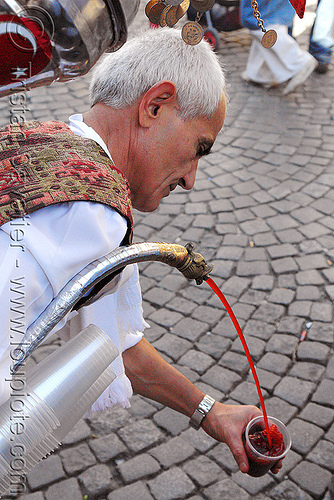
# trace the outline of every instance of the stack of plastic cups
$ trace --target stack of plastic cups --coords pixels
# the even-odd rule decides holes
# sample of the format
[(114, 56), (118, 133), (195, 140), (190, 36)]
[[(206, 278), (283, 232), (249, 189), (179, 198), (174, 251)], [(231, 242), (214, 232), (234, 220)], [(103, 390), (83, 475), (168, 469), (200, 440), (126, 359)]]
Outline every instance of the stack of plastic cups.
[[(51, 354), (26, 374), (26, 392), (20, 399), (21, 406), (25, 411), (20, 415), (14, 414), (11, 398), (0, 408), (0, 495), (7, 491), (10, 486), (14, 459), (18, 460), (13, 453), (13, 449), (25, 451), (20, 456), (21, 461), (20, 474), (25, 474), (45, 456), (58, 447), (61, 441), (86, 412), (113, 380), (115, 376), (109, 366), (118, 354), (117, 348), (106, 334), (94, 325), (90, 325), (79, 334)], [(12, 432), (18, 430), (18, 425), (22, 432)]]

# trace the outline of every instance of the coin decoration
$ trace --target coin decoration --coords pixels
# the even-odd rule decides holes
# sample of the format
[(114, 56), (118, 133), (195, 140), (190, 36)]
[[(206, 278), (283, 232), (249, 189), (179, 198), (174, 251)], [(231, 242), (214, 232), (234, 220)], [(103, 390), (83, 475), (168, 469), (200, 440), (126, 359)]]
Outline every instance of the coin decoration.
[[(198, 23), (203, 13), (211, 10), (215, 3), (215, 0), (149, 0), (145, 8), (145, 14), (153, 25), (156, 25), (172, 27), (184, 16), (188, 9), (190, 4), (194, 8), (197, 13), (195, 21), (188, 21), (183, 27), (181, 34), (184, 41), (190, 45), (196, 45), (201, 41), (204, 35), (203, 27)], [(261, 42), (264, 48), (270, 48), (277, 42), (277, 33), (274, 29), (266, 30), (258, 8), (258, 4), (257, 0), (251, 0), (251, 5), (258, 28), (264, 33)]]
[(264, 48), (270, 48), (276, 43), (277, 39), (277, 34), (275, 30), (271, 30), (267, 31), (264, 27), (264, 23), (262, 19), (261, 20), (261, 15), (258, 9), (258, 5), (257, 0), (251, 0), (251, 5), (253, 12), (253, 16), (255, 17), (257, 24), (258, 28), (261, 29), (264, 34), (261, 42)]
[(261, 43), (264, 48), (270, 48), (276, 43), (277, 39), (277, 33), (275, 30), (271, 29), (265, 32), (262, 38)]
[(177, 12), (177, 16), (179, 20), (182, 18), (187, 11), (189, 7), (190, 3), (190, 0), (183, 0), (181, 4), (179, 6)]
[(157, 25), (159, 25), (161, 16), (166, 6), (163, 2), (159, 0), (157, 3), (153, 4), (149, 10), (148, 11), (148, 17), (151, 23)]
[(145, 8), (146, 15), (152, 24), (156, 25), (172, 27), (184, 16), (188, 9), (191, 1), (193, 7), (198, 5), (200, 10), (197, 10), (195, 21), (188, 21), (183, 27), (181, 34), (184, 41), (189, 45), (196, 45), (204, 38), (204, 31), (199, 22), (204, 12), (211, 9), (214, 4), (214, 0), (149, 0)]
[(172, 27), (184, 16), (188, 9), (190, 4), (190, 0), (151, 0), (146, 4), (145, 11), (146, 15), (149, 19), (152, 24), (159, 25), (162, 27), (166, 26)]
[(163, 11), (160, 18), (160, 26), (163, 27), (167, 26), (166, 16), (170, 8), (171, 10), (172, 6), (167, 6)]
[(150, 0), (146, 5), (145, 9), (145, 13), (148, 18), (148, 14), (151, 7), (155, 4), (160, 2), (160, 0)]
[(195, 21), (188, 21), (183, 27), (181, 33), (182, 39), (189, 45), (197, 45), (203, 39), (204, 33), (202, 26), (199, 23)]
[(168, 27), (172, 27), (177, 23), (179, 19), (177, 16), (177, 11), (179, 7), (180, 6), (171, 6), (166, 9), (165, 20), (166, 18), (166, 23)]
[(195, 11), (196, 10), (198, 12), (205, 12), (211, 10), (215, 3), (215, 0), (191, 0), (191, 4)]

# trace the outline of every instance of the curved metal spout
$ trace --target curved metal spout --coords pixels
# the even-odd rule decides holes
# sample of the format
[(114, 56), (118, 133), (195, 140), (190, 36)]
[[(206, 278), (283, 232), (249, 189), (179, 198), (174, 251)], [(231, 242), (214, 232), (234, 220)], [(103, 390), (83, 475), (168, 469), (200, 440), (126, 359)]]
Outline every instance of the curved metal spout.
[(213, 269), (213, 265), (208, 265), (200, 254), (193, 251), (194, 245), (189, 242), (185, 247), (177, 244), (146, 242), (118, 248), (105, 256), (92, 262), (70, 280), (36, 320), (30, 325), (19, 346), (15, 351), (15, 357), (17, 361), (13, 368), (12, 373), (16, 373), (18, 369), (44, 339), (49, 332), (70, 312), (84, 295), (102, 279), (115, 273), (129, 264), (147, 261), (160, 261), (178, 269), (188, 279), (195, 279), (197, 284), (201, 284)]

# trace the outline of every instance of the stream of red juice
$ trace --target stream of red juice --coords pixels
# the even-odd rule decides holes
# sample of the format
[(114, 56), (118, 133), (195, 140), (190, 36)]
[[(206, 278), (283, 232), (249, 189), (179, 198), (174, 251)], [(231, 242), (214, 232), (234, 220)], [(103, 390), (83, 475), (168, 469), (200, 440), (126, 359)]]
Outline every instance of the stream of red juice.
[(243, 346), (246, 355), (254, 378), (260, 400), (261, 407), (263, 412), (264, 422), (266, 427), (266, 431), (270, 449), (272, 446), (272, 442), (269, 427), (267, 414), (263, 397), (259, 381), (251, 355), (242, 331), (237, 319), (232, 309), (227, 300), (221, 291), (213, 280), (209, 276), (206, 281), (213, 291), (214, 291), (221, 301), (226, 309), (236, 329)]

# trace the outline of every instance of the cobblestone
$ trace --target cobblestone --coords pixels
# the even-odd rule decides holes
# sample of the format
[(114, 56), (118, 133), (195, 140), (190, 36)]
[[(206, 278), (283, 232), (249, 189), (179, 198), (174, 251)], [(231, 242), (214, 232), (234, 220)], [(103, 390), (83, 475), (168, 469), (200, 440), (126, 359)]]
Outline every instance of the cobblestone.
[(184, 318), (174, 327), (172, 331), (177, 335), (187, 339), (187, 340), (194, 341), (198, 339), (201, 335), (209, 329), (209, 325), (206, 323), (203, 324), (202, 322), (195, 320), (191, 318)]
[[(154, 423), (147, 419), (144, 419), (129, 425), (125, 426), (118, 431), (121, 438), (127, 445), (132, 451), (138, 452), (155, 443), (161, 438), (161, 433)], [(154, 416), (156, 421), (156, 415), (159, 415), (159, 413)]]
[(135, 498), (137, 500), (154, 500), (148, 489), (146, 485), (142, 482), (137, 482), (130, 485), (121, 488), (112, 492), (108, 496), (108, 500), (127, 500)]
[(169, 442), (158, 446), (150, 450), (150, 454), (159, 461), (160, 464), (165, 467), (170, 467), (184, 461), (192, 456), (195, 452), (194, 447), (180, 437), (174, 437)]
[(287, 356), (292, 355), (295, 349), (297, 340), (294, 336), (290, 335), (278, 334), (274, 334), (268, 342), (266, 346), (266, 351), (271, 352), (282, 354)]
[(290, 421), (292, 417), (296, 415), (298, 410), (296, 406), (292, 405), (281, 399), (275, 396), (274, 397), (268, 398), (265, 403), (266, 403), (266, 407), (269, 415), (273, 416), (278, 415), (281, 421), (286, 424)]
[(108, 466), (102, 464), (98, 464), (86, 470), (81, 474), (80, 473), (79, 479), (82, 484), (85, 492), (86, 490), (88, 495), (94, 497), (98, 495), (104, 494), (108, 492), (112, 486), (111, 477), (111, 472)]
[(31, 489), (36, 489), (41, 487), (52, 483), (60, 479), (65, 478), (65, 473), (59, 456), (51, 456), (42, 461), (33, 469), (28, 472), (27, 477), (28, 484)]
[(309, 454), (307, 457), (307, 459), (319, 465), (327, 468), (333, 472), (334, 467), (334, 463), (333, 459), (334, 455), (334, 444), (330, 442), (325, 440), (321, 440)]
[(313, 396), (312, 399), (314, 401), (321, 404), (330, 405), (333, 409), (334, 405), (334, 381), (326, 379), (320, 383), (320, 384)]
[(87, 444), (83, 444), (76, 447), (67, 449), (60, 452), (60, 457), (61, 457), (64, 468), (68, 474), (72, 475), (73, 474), (79, 472), (96, 463), (96, 459), (90, 450)]
[(317, 425), (323, 428), (327, 428), (333, 422), (334, 418), (334, 410), (323, 406), (321, 406), (311, 402), (304, 409), (300, 414), (300, 418), (304, 419)]
[(322, 376), (325, 370), (323, 366), (315, 363), (301, 362), (297, 362), (290, 371), (290, 375), (293, 376), (314, 382), (317, 382)]
[(209, 487), (204, 490), (205, 496), (209, 500), (218, 500), (222, 499), (227, 500), (236, 500), (234, 499), (243, 500), (249, 500), (249, 495), (241, 488), (237, 485), (230, 479), (225, 479), (218, 482), (214, 485)]
[[(259, 378), (261, 387), (269, 391), (269, 392), (273, 390), (280, 380), (280, 377), (268, 371), (261, 369), (257, 368), (257, 374)], [(250, 373), (248, 376), (248, 380), (252, 381), (253, 377)]]
[(159, 476), (157, 478), (150, 481), (148, 483), (151, 492), (156, 500), (173, 500), (179, 498), (183, 498), (191, 493), (195, 490), (195, 485), (185, 473), (179, 468), (174, 467), (174, 468), (164, 472)]
[(299, 379), (299, 378), (286, 376), (282, 379), (276, 387), (274, 391), (275, 396), (277, 396), (285, 400), (289, 403), (300, 407), (304, 405), (310, 396), (313, 392), (315, 388), (315, 384), (311, 382)]
[(329, 344), (333, 344), (332, 343), (334, 339), (334, 328), (333, 324), (328, 323), (324, 323), (315, 321), (316, 322), (313, 322), (308, 333), (308, 337), (310, 341), (311, 340), (322, 342)]
[(188, 427), (188, 420), (186, 416), (175, 411), (169, 408), (165, 408), (160, 411), (154, 415), (154, 421), (160, 426), (173, 435), (177, 435)]
[(298, 465), (290, 474), (290, 478), (299, 485), (300, 489), (301, 488), (310, 494), (315, 496), (315, 498), (320, 498), (325, 492), (330, 482), (331, 478), (331, 473), (325, 469), (315, 464), (305, 461), (303, 463)]
[(117, 436), (116, 434), (110, 434), (94, 440), (89, 441), (89, 445), (98, 460), (102, 462), (106, 462), (115, 457), (127, 449)]
[(147, 454), (141, 454), (126, 462), (119, 465), (119, 471), (124, 481), (128, 483), (146, 476), (149, 476), (156, 473), (160, 470), (160, 466), (158, 462), (151, 456)]
[[(46, 500), (60, 500), (58, 499), (67, 500), (82, 500), (82, 494), (78, 482), (75, 478), (71, 478), (57, 483), (51, 486), (46, 490), (45, 495)], [(31, 500), (34, 500), (33, 497)], [(35, 500), (38, 500), (37, 497)]]
[(161, 337), (157, 341), (153, 343), (154, 347), (160, 351), (160, 352), (164, 352), (175, 361), (177, 360), (184, 354), (189, 350), (192, 345), (190, 342), (185, 339), (180, 338), (173, 334), (167, 333)]
[(312, 497), (306, 493), (290, 480), (287, 480), (276, 486), (271, 492), (270, 495), (273, 500), (312, 500)]
[[(253, 337), (249, 336), (247, 339), (247, 343), (253, 360), (256, 362), (260, 359), (265, 350), (266, 345), (264, 341), (255, 337)], [(244, 350), (241, 342), (239, 338), (233, 342), (231, 349), (239, 353), (244, 353)]]
[(251, 495), (255, 497), (262, 491), (271, 487), (275, 484), (273, 477), (267, 474), (259, 478), (255, 478), (242, 474), (240, 471), (232, 476), (233, 481), (238, 485), (243, 488)]
[(216, 359), (220, 359), (223, 354), (230, 348), (232, 343), (231, 340), (225, 338), (218, 335), (210, 334), (210, 336), (208, 331), (207, 334), (200, 339), (196, 344), (196, 347), (203, 352), (211, 356)]
[[(213, 438), (204, 432), (201, 428), (197, 431), (189, 426), (188, 429), (181, 433), (181, 437), (190, 443), (194, 448), (200, 452), (206, 452), (213, 447), (216, 442)], [(220, 399), (216, 397), (216, 401), (220, 401)], [(210, 394), (215, 394), (210, 391)], [(203, 387), (199, 387), (202, 389), (203, 391)], [(332, 439), (329, 436), (328, 439)]]
[(98, 412), (89, 417), (89, 422), (95, 433), (95, 434), (102, 435), (108, 434), (117, 429), (130, 422), (131, 422), (131, 417), (128, 412), (124, 409), (120, 407), (116, 407), (115, 409), (111, 410), (107, 410), (103, 412)]
[[(230, 397), (236, 401), (243, 404), (251, 404), (256, 405), (259, 401), (259, 397), (254, 383), (244, 381), (240, 384), (230, 393)], [(263, 396), (266, 397), (267, 393), (265, 390), (262, 390)]]
[(220, 467), (214, 462), (207, 457), (201, 456), (193, 460), (187, 462), (183, 467), (183, 469), (192, 480), (196, 483), (203, 487), (208, 485), (214, 482), (228, 477), (226, 473), (222, 471)]
[(67, 435), (63, 440), (62, 443), (66, 445), (68, 445), (79, 442), (80, 441), (86, 439), (90, 436), (91, 432), (91, 430), (87, 423), (82, 419), (81, 419)]
[(323, 435), (324, 431), (317, 426), (304, 421), (300, 419), (296, 418), (288, 425), (288, 429), (290, 433), (292, 442), (292, 447), (297, 453), (304, 454), (308, 453), (315, 444)]
[[(27, 495), (21, 496), (20, 497), (21, 500), (44, 500), (45, 496), (44, 498), (43, 493), (39, 492), (35, 492), (37, 493), (32, 493)], [(81, 498), (79, 499), (81, 500)]]
[(257, 366), (277, 374), (281, 375), (285, 374), (288, 368), (291, 363), (291, 359), (287, 356), (281, 355), (283, 354), (273, 353), (269, 352), (264, 355), (259, 362)]
[(226, 368), (231, 369), (232, 369), (238, 373), (239, 375), (244, 376), (249, 370), (249, 365), (247, 359), (244, 355), (236, 353), (230, 351), (223, 355), (219, 362), (220, 365)]
[(202, 380), (225, 393), (229, 392), (239, 381), (240, 383), (241, 377), (237, 374), (232, 371), (226, 369), (219, 366), (215, 366), (211, 368), (203, 375)]

